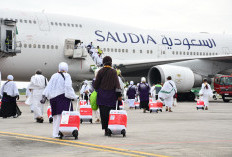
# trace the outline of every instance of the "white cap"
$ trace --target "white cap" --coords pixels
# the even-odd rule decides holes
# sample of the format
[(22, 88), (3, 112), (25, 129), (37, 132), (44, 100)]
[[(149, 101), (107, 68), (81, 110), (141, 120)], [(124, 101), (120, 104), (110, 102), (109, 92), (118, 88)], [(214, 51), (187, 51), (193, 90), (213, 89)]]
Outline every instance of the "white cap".
[(88, 84), (88, 81), (86, 80), (85, 79), (84, 84)]
[(144, 77), (142, 77), (141, 80), (141, 82), (145, 83), (146, 82), (146, 78)]
[(130, 81), (130, 85), (134, 85), (134, 82), (132, 81)]
[(14, 79), (15, 78), (11, 75), (9, 75), (8, 74), (7, 79), (13, 81)]
[(61, 62), (59, 65), (59, 71), (63, 71), (68, 72), (68, 64), (64, 62)]

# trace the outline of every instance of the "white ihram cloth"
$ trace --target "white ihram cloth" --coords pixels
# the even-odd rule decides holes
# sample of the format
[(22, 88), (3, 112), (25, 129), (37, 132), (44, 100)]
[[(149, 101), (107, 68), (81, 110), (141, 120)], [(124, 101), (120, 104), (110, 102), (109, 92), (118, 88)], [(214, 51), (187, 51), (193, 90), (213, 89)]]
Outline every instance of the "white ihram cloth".
[(53, 74), (43, 93), (49, 100), (56, 97), (57, 96), (63, 94), (65, 94), (65, 97), (71, 99), (77, 99), (78, 97), (75, 93), (73, 87), (72, 88), (72, 83), (71, 76), (67, 73), (63, 73), (65, 78), (65, 80), (60, 73), (56, 73), (54, 74)]
[(42, 100), (42, 94), (46, 86), (45, 80), (47, 83), (47, 79), (42, 75), (35, 74), (35, 75), (31, 77), (31, 80), (29, 85), (28, 88), (31, 89), (31, 102), (33, 105), (34, 117), (35, 119), (39, 117), (42, 117), (43, 115), (43, 111), (44, 105), (39, 102)]
[(97, 66), (101, 66), (103, 64), (103, 60), (101, 56), (98, 56), (97, 59)]
[(26, 94), (27, 100), (26, 98), (25, 104), (30, 105), (31, 112), (32, 110), (33, 112), (33, 107), (32, 98), (32, 94), (29, 88), (29, 85), (26, 90)]
[(58, 115), (54, 115), (53, 118), (53, 137), (55, 138), (59, 137), (59, 128), (61, 119), (61, 115), (60, 114)]
[[(201, 89), (199, 93), (199, 95), (202, 95), (200, 99), (203, 101), (204, 101), (204, 105), (206, 106), (210, 105), (209, 104), (208, 98), (213, 96), (213, 93), (211, 87), (208, 83), (204, 84), (203, 82)], [(206, 84), (208, 87), (208, 89), (206, 89)]]
[(174, 81), (170, 80), (169, 80), (167, 81), (166, 81), (158, 94), (159, 99), (160, 98), (163, 98), (164, 99), (164, 103), (166, 107), (170, 107), (171, 108), (173, 104), (173, 97), (176, 92), (177, 94), (177, 89), (175, 84)]
[(19, 95), (18, 89), (16, 85), (13, 81), (7, 81), (9, 82), (5, 82), (5, 83), (2, 87), (1, 91), (1, 95), (2, 97), (4, 92), (8, 94), (6, 95), (12, 96), (10, 97), (14, 97), (18, 95)]
[(156, 100), (156, 93), (155, 86), (152, 86), (150, 91), (153, 102), (154, 101)]

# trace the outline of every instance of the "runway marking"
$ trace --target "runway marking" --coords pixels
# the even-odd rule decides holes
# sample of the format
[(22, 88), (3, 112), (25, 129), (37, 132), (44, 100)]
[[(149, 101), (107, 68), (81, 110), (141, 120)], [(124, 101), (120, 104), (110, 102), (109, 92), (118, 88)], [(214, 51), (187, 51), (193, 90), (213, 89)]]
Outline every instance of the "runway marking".
[(17, 138), (22, 139), (36, 141), (50, 143), (63, 145), (77, 147), (81, 147), (83, 148), (95, 150), (109, 152), (115, 153), (127, 156), (144, 157), (148, 156), (163, 157), (169, 157), (167, 156), (144, 152), (118, 148), (106, 146), (80, 142), (67, 140), (63, 140), (51, 138), (46, 137), (38, 136), (23, 134), (7, 132), (4, 132), (0, 131), (0, 136), (8, 136)]
[(144, 145), (159, 144), (180, 144), (184, 143), (182, 144), (195, 143), (216, 143), (214, 142), (219, 143), (228, 142), (232, 142), (232, 140), (213, 140), (209, 141), (188, 141), (174, 142), (160, 142), (146, 143), (136, 143), (122, 144), (113, 144), (109, 146), (114, 146), (129, 145)]

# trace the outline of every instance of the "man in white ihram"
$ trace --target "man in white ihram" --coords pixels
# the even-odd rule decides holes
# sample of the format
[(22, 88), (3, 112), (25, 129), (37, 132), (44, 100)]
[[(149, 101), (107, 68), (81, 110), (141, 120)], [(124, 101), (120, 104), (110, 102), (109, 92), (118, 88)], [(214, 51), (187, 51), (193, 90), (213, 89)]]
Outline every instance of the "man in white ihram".
[(29, 86), (28, 87), (30, 91), (31, 89), (31, 103), (33, 104), (34, 118), (39, 123), (43, 123), (44, 119), (43, 118), (43, 111), (44, 105), (40, 103), (40, 101), (42, 98), (42, 94), (47, 84), (47, 80), (42, 74), (41, 70), (37, 70), (35, 75), (32, 76), (31, 79)]
[(159, 99), (163, 101), (166, 107), (166, 111), (172, 112), (171, 107), (172, 109), (173, 101), (173, 97), (175, 94), (176, 92), (177, 94), (177, 89), (175, 84), (174, 81), (173, 82), (171, 76), (169, 76), (168, 75), (167, 80), (164, 84), (162, 88), (158, 94)]
[(71, 100), (76, 99), (78, 99), (78, 96), (76, 95), (72, 86), (72, 82), (71, 77), (67, 72), (68, 72), (68, 64), (64, 62), (61, 62), (59, 65), (59, 72), (52, 75), (52, 76), (48, 84), (43, 93), (43, 98), (40, 102), (45, 103), (46, 99), (50, 100), (51, 107), (52, 111), (53, 121), (53, 136), (54, 138), (58, 138), (59, 136), (59, 129), (61, 118), (62, 111), (68, 111), (71, 104), (71, 112), (73, 109), (71, 102)]

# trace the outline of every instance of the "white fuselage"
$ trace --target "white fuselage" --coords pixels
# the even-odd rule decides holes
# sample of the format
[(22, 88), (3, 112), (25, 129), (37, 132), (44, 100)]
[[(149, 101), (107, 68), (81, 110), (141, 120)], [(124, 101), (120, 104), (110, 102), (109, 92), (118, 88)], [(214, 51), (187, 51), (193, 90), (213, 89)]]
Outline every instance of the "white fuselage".
[[(22, 45), (22, 52), (13, 57), (0, 58), (0, 69), (3, 81), (9, 73), (15, 76), (15, 80), (24, 81), (29, 81), (30, 78), (34, 73), (36, 69), (41, 69), (46, 76), (49, 77), (58, 70), (58, 64), (63, 61), (69, 63), (69, 71), (74, 81), (81, 81), (85, 79), (91, 79), (93, 74), (90, 70), (90, 65), (94, 64), (89, 55), (83, 60), (79, 59), (70, 59), (64, 56), (64, 45), (65, 39), (77, 39), (83, 41), (86, 46), (92, 41), (94, 46), (100, 46), (104, 53), (104, 55), (109, 55), (115, 60), (123, 62), (125, 60), (133, 60), (134, 62), (149, 59), (156, 59), (157, 61), (163, 59), (169, 59), (185, 57), (193, 58), (197, 56), (212, 56), (226, 54), (230, 54), (232, 51), (232, 37), (228, 35), (215, 35), (204, 33), (185, 33), (173, 32), (175, 33), (166, 32), (148, 31), (130, 27), (89, 19), (72, 16), (56, 15), (52, 14), (36, 13), (18, 11), (0, 10), (0, 18), (17, 20), (17, 31), (18, 29), (17, 41), (21, 41)], [(191, 66), (192, 70), (196, 70), (193, 62), (189, 61), (190, 65), (183, 61), (183, 66)], [(224, 70), (228, 69), (228, 64), (225, 68), (221, 68)], [(177, 63), (177, 65), (181, 66), (182, 62)], [(53, 45), (54, 49), (50, 49)]]

